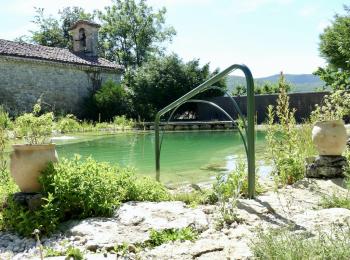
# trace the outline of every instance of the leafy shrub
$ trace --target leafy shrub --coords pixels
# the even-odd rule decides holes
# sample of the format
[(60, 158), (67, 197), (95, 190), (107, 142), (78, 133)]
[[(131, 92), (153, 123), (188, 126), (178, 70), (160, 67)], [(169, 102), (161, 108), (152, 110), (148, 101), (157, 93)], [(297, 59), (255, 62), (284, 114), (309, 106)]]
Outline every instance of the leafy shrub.
[(33, 212), (15, 203), (10, 196), (7, 201), (7, 206), (3, 211), (2, 228), (14, 230), (23, 235), (30, 236), (34, 229), (39, 229), (43, 235), (54, 231), (58, 224), (63, 221), (73, 218), (82, 218), (98, 216), (111, 216), (115, 209), (120, 203), (132, 200), (145, 201), (155, 201), (170, 200), (170, 195), (163, 185), (155, 181), (148, 178), (137, 179), (132, 170), (128, 168), (124, 169), (117, 166), (112, 166), (107, 163), (97, 162), (90, 158), (83, 161), (77, 156), (72, 160), (63, 159), (58, 163), (50, 163), (43, 172), (39, 180), (43, 187), (43, 192), (45, 203), (37, 211)]
[(314, 237), (310, 237), (310, 233), (291, 233), (288, 229), (282, 228), (283, 229), (270, 230), (266, 232), (259, 232), (258, 234), (251, 243), (251, 248), (254, 255), (257, 259), (276, 259), (283, 260), (316, 259), (350, 259), (350, 231), (348, 226), (344, 228), (333, 228), (330, 233), (321, 233)]
[(168, 191), (163, 184), (152, 179), (148, 177), (144, 177), (142, 178), (135, 178), (134, 183), (134, 188), (131, 188), (129, 193), (129, 197), (126, 198), (126, 200), (135, 201), (166, 201), (170, 200), (170, 195)]
[(131, 110), (131, 105), (130, 96), (128, 92), (126, 91), (125, 87), (120, 84), (113, 81), (114, 80), (108, 79), (102, 86), (93, 96), (93, 102), (100, 119), (110, 121), (115, 115), (122, 115), (129, 114)]
[[(238, 160), (235, 169), (229, 173), (222, 173), (218, 174), (216, 181), (213, 185), (213, 188), (218, 197), (224, 200), (228, 200), (229, 198), (236, 197), (241, 197), (239, 196), (248, 197), (248, 176), (246, 164), (243, 160)], [(256, 178), (255, 187), (256, 185), (256, 193), (261, 193), (264, 191), (258, 181), (258, 178)]]
[(350, 113), (350, 94), (342, 90), (338, 90), (333, 93), (324, 97), (322, 106), (316, 105), (315, 110), (311, 114), (311, 121), (314, 122), (318, 121), (337, 120), (341, 120)]
[(61, 216), (61, 211), (54, 202), (54, 198), (53, 195), (49, 194), (41, 208), (34, 211), (31, 211), (15, 202), (14, 201), (12, 196), (9, 196), (6, 207), (3, 209), (2, 213), (1, 228), (6, 229), (13, 230), (24, 236), (30, 236), (33, 232), (34, 229), (39, 229), (43, 234), (49, 233), (54, 231), (59, 223)]
[(80, 218), (96, 216), (110, 216), (117, 205), (124, 200), (128, 191), (128, 187), (126, 183), (130, 182), (131, 175), (131, 171), (127, 169), (122, 169), (116, 166), (111, 166), (106, 163), (99, 163), (90, 158), (82, 162), (78, 156), (72, 160), (63, 159), (58, 163), (50, 163), (46, 169), (42, 173), (40, 181), (43, 186), (43, 190), (44, 194), (53, 194), (57, 207), (69, 217)]
[(84, 258), (83, 252), (78, 248), (72, 247), (74, 246), (69, 246), (67, 250), (66, 251), (66, 259), (71, 259), (73, 258), (75, 260), (83, 260)]
[(218, 200), (216, 193), (212, 190), (203, 190), (205, 191), (200, 190), (200, 191), (177, 193), (172, 196), (172, 200), (177, 201), (181, 201), (188, 205), (192, 206), (196, 206), (199, 204), (215, 204)]
[(13, 128), (13, 124), (10, 118), (8, 113), (2, 105), (0, 105), (0, 128), (5, 129), (11, 129)]
[(40, 104), (35, 104), (32, 113), (26, 113), (21, 116), (17, 117), (15, 121), (15, 129), (17, 136), (24, 137), (27, 142), (31, 144), (37, 144), (44, 143), (46, 139), (52, 134), (53, 126), (53, 121), (54, 117), (52, 112), (39, 115), (41, 110)]
[(61, 133), (65, 133), (74, 132), (80, 130), (81, 127), (75, 116), (71, 114), (69, 114), (64, 117), (59, 119), (56, 126), (58, 131), (59, 130)]
[(134, 121), (131, 119), (127, 119), (125, 115), (121, 115), (123, 116), (115, 116), (113, 119), (113, 124), (114, 124), (119, 127), (126, 128), (132, 128), (134, 125)]
[(177, 240), (181, 241), (185, 241), (187, 240), (192, 241), (196, 240), (198, 236), (198, 232), (192, 228), (190, 227), (185, 227), (187, 228), (179, 229), (168, 229), (159, 231), (153, 230), (151, 230), (150, 235), (150, 240), (146, 242), (148, 242), (149, 246), (153, 247), (158, 246), (171, 241), (177, 241)]
[(266, 139), (267, 143), (267, 156), (272, 160), (274, 169), (275, 178), (276, 182), (284, 185), (291, 184), (304, 177), (305, 171), (305, 158), (315, 154), (313, 143), (312, 145), (311, 134), (312, 128), (310, 124), (305, 124), (298, 127), (294, 118), (295, 109), (291, 109), (289, 105), (289, 99), (285, 90), (284, 79), (283, 76), (280, 80), (280, 93), (278, 97), (276, 109), (272, 106), (268, 106), (268, 123)]

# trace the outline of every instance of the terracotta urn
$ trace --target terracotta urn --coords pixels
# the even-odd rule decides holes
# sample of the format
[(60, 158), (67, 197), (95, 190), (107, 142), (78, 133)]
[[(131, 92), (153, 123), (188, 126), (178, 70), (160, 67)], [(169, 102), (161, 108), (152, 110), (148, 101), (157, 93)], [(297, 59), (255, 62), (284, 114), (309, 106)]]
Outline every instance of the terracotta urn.
[(316, 122), (313, 128), (312, 133), (312, 139), (314, 144), (320, 155), (341, 155), (344, 150), (345, 150), (346, 146), (347, 139), (347, 135), (344, 123), (342, 120), (333, 120), (329, 121), (322, 121)]
[(55, 144), (41, 144), (39, 145), (13, 145), (13, 151), (10, 156), (11, 160), (10, 165), (11, 174), (16, 183), (19, 187), (22, 192), (30, 193), (33, 192), (41, 192), (41, 186), (38, 181), (38, 177), (40, 176), (41, 172), (46, 166), (48, 162), (57, 162), (58, 158), (57, 153), (55, 149)]

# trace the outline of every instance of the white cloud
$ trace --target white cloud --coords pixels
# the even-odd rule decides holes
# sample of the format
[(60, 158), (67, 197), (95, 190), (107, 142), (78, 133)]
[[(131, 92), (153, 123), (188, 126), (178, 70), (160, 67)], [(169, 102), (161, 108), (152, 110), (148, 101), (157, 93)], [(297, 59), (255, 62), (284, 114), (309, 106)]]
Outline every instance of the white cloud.
[(300, 9), (298, 13), (300, 14), (298, 15), (305, 17), (309, 17), (315, 15), (317, 13), (318, 7), (314, 5), (313, 6), (309, 5), (311, 6), (305, 6)]

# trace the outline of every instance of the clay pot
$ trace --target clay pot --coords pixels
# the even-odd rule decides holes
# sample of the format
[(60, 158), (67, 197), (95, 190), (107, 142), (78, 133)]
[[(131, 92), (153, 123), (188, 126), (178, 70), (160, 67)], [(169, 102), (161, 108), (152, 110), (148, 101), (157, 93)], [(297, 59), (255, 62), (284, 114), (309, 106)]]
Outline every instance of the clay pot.
[(346, 148), (347, 136), (346, 130), (344, 124), (343, 120), (333, 120), (331, 121), (324, 121), (316, 122), (313, 128), (312, 133), (312, 139), (320, 155), (341, 155)]
[(55, 144), (44, 144), (42, 145), (13, 145), (13, 151), (10, 156), (11, 160), (10, 165), (11, 174), (16, 183), (19, 187), (22, 192), (30, 193), (31, 192), (41, 192), (41, 186), (38, 180), (42, 170), (46, 167), (48, 162), (57, 162), (58, 158), (57, 153), (55, 149)]

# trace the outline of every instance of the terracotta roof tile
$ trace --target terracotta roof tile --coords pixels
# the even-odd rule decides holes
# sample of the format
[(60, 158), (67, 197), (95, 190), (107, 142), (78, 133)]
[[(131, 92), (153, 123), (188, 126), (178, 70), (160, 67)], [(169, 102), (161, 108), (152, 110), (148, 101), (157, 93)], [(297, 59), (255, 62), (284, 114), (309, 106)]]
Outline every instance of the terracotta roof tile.
[(67, 63), (97, 67), (112, 69), (122, 69), (122, 66), (109, 61), (103, 58), (86, 56), (82, 53), (74, 53), (64, 48), (50, 47), (39, 45), (35, 45), (26, 43), (22, 43), (16, 42), (0, 39), (0, 55), (12, 56), (35, 59), (52, 61), (55, 62)]

